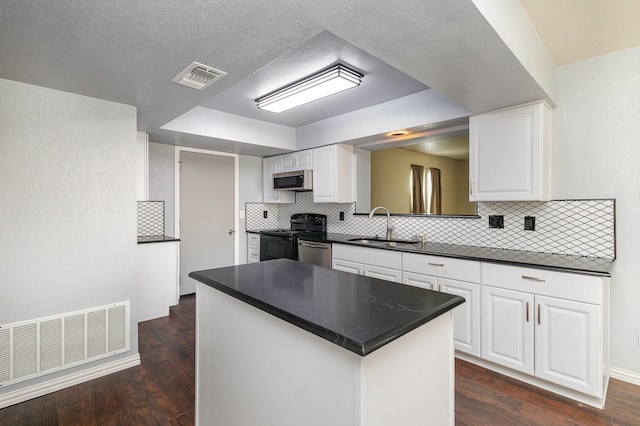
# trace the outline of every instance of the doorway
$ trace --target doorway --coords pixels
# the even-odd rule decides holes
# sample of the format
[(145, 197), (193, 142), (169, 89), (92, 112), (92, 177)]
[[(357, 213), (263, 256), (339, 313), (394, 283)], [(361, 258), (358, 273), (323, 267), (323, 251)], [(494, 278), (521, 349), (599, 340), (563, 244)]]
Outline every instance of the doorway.
[(180, 240), (180, 260), (179, 295), (195, 293), (195, 281), (187, 275), (193, 271), (228, 266), (236, 264), (238, 259), (236, 227), (237, 221), (235, 213), (238, 187), (237, 177), (238, 155), (177, 147), (176, 152), (177, 167), (176, 180), (176, 232)]

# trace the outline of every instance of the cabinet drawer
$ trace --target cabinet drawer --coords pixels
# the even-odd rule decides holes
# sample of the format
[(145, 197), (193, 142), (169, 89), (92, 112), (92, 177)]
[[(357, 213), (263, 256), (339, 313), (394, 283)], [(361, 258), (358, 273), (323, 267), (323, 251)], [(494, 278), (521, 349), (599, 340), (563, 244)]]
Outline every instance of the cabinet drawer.
[(403, 270), (405, 271), (464, 281), (475, 282), (479, 282), (479, 262), (456, 259), (437, 256), (424, 255), (409, 253), (403, 253)]
[(248, 250), (248, 263), (252, 263), (259, 262), (260, 260), (259, 248), (257, 247), (249, 247)]
[(260, 235), (258, 234), (252, 233), (248, 233), (247, 236), (249, 245), (258, 245), (259, 247), (260, 241)]
[(401, 270), (402, 268), (402, 253), (380, 249), (374, 249), (337, 244), (333, 244), (333, 259), (343, 259), (356, 262)]
[(487, 263), (482, 263), (481, 283), (486, 285), (554, 297), (599, 305), (603, 304), (603, 282), (602, 278), (591, 276), (529, 268), (507, 266)]

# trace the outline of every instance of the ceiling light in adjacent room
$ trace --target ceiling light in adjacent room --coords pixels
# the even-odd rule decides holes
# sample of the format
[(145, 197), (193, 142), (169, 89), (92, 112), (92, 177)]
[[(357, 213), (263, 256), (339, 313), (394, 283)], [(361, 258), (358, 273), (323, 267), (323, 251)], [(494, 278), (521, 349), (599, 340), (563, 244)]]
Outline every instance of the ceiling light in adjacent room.
[(387, 133), (386, 135), (390, 137), (396, 137), (403, 136), (409, 134), (409, 131), (405, 130), (398, 130)]
[(256, 100), (258, 108), (272, 112), (279, 113), (287, 110), (360, 85), (362, 75), (342, 65), (338, 64), (330, 68), (262, 97)]

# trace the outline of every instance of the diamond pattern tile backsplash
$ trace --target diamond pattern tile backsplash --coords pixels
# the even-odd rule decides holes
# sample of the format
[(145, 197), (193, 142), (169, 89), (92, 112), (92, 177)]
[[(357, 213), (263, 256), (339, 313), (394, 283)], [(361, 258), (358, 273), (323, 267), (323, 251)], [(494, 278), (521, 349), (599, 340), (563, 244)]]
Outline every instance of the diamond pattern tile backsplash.
[[(430, 242), (507, 249), (592, 257), (615, 258), (615, 200), (610, 199), (594, 200), (567, 200), (543, 202), (479, 202), (477, 210), (478, 217), (425, 217), (391, 216), (394, 237), (404, 239), (421, 236)], [(328, 218), (328, 232), (333, 233), (385, 236), (386, 216), (382, 215), (369, 219), (367, 215), (354, 215), (356, 204), (313, 203), (311, 191), (296, 193), (296, 203), (290, 204), (246, 203), (246, 230), (254, 230), (290, 227), (289, 221), (292, 214), (309, 212), (326, 214)], [(489, 229), (488, 215), (504, 215), (504, 229)], [(535, 231), (524, 231), (524, 216), (535, 216)], [(339, 221), (339, 212), (345, 212), (345, 221)], [(263, 211), (267, 211), (267, 219), (263, 218)]]
[(137, 201), (137, 237), (157, 236), (161, 236), (165, 234), (164, 225), (164, 201)]

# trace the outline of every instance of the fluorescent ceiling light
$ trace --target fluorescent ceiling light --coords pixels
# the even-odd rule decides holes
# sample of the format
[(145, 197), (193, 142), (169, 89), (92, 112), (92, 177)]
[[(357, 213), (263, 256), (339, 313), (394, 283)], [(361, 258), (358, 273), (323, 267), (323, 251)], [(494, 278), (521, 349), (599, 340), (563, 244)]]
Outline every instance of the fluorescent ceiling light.
[(270, 94), (262, 97), (256, 100), (258, 108), (272, 112), (279, 113), (287, 110), (360, 85), (362, 75), (340, 64), (335, 66), (288, 86), (286, 86)]

